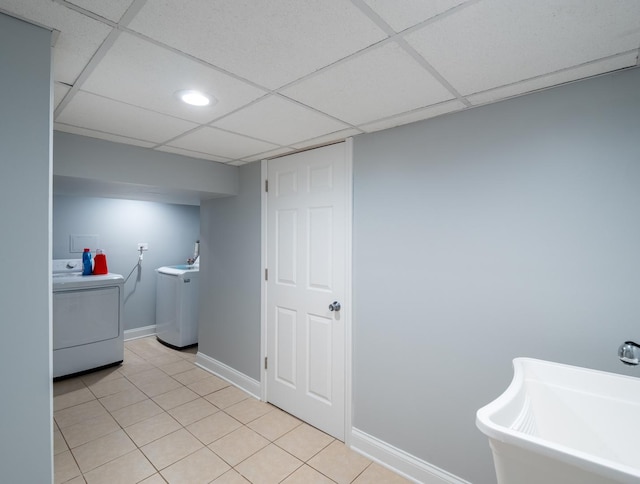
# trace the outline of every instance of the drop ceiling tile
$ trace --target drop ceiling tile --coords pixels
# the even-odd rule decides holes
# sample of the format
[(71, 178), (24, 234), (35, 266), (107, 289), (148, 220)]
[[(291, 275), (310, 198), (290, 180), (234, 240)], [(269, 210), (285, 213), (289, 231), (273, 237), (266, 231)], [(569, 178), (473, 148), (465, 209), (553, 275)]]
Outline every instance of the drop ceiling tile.
[(109, 26), (78, 13), (52, 1), (32, 0), (2, 0), (2, 9), (44, 26), (61, 32), (56, 42), (53, 54), (53, 79), (57, 81), (73, 84), (88, 62), (105, 39), (111, 30)]
[(446, 89), (425, 69), (395, 42), (389, 42), (319, 73), (283, 90), (282, 94), (292, 98), (354, 125), (370, 122), (416, 108), (438, 103), (453, 98), (452, 94)]
[(71, 4), (78, 6), (103, 17), (112, 21), (117, 22), (120, 20), (123, 15), (133, 2), (133, 0), (111, 0), (107, 1), (101, 0), (66, 0)]
[(197, 124), (168, 116), (81, 91), (78, 91), (57, 118), (57, 122), (126, 137), (152, 142), (161, 143), (196, 127)]
[(128, 137), (115, 135), (108, 133), (100, 132), (85, 128), (68, 125), (56, 122), (54, 125), (54, 130), (74, 134), (95, 138), (103, 139), (109, 141), (149, 148), (153, 147), (156, 143), (153, 143), (135, 139)]
[(169, 145), (175, 147), (209, 154), (235, 160), (274, 149), (279, 147), (275, 145), (236, 134), (205, 126), (197, 130), (172, 141)]
[(386, 34), (350, 2), (342, 0), (328, 0), (309, 2), (294, 0), (265, 1), (241, 0), (218, 2), (207, 0), (183, 0), (178, 8), (171, 0), (147, 0), (146, 4), (128, 26), (134, 30), (266, 87), (275, 89), (386, 38)]
[(475, 93), (635, 49), (640, 45), (640, 30), (637, 25), (640, 14), (640, 2), (632, 0), (603, 2), (599, 0), (539, 0), (534, 2), (527, 0), (487, 0), (472, 5), (407, 35), (405, 39), (441, 74), (464, 95)]
[(467, 97), (472, 104), (477, 105), (492, 102), (549, 87), (577, 80), (586, 78), (627, 67), (635, 66), (637, 61), (637, 53), (635, 52), (623, 55), (605, 59), (589, 64), (551, 74), (503, 87), (498, 88), (480, 93)]
[(222, 119), (211, 124), (213, 126), (280, 145), (287, 145), (346, 128), (345, 124), (330, 118), (279, 96), (269, 96)]
[(375, 122), (362, 125), (358, 127), (366, 132), (372, 132), (390, 128), (431, 118), (444, 114), (462, 110), (466, 108), (465, 104), (457, 100), (453, 100), (425, 108), (415, 110)]
[(400, 32), (420, 23), (436, 16), (459, 5), (466, 3), (469, 0), (433, 0), (429, 1), (419, 0), (403, 0), (400, 6), (397, 0), (364, 0), (365, 3), (373, 10), (388, 24), (392, 27), (395, 32)]
[[(84, 83), (82, 89), (131, 104), (199, 123), (207, 123), (248, 103), (266, 94), (266, 91), (262, 90), (181, 55), (127, 33), (122, 33), (98, 65)], [(201, 107), (189, 106), (178, 100), (174, 93), (183, 89), (196, 89), (210, 94), (216, 98), (217, 102), (209, 106)], [(126, 79), (126, 88), (122, 83)]]
[(294, 148), (299, 149), (306, 148), (310, 146), (314, 146), (326, 144), (337, 141), (341, 141), (349, 137), (355, 136), (362, 133), (362, 131), (358, 129), (351, 128), (339, 131), (315, 138), (291, 145)]
[(156, 150), (195, 158), (203, 159), (211, 161), (225, 163), (230, 161), (230, 159), (218, 156), (215, 156), (208, 154), (186, 149), (163, 145), (155, 148)]
[(55, 82), (54, 85), (54, 102), (53, 109), (57, 108), (57, 107), (66, 95), (70, 89), (70, 86), (61, 83)]

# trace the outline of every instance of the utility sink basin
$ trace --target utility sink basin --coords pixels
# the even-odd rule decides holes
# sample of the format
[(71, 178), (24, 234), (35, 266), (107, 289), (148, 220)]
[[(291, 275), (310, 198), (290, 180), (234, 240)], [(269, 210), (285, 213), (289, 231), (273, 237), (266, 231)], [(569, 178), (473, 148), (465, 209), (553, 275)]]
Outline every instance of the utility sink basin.
[(199, 266), (195, 265), (181, 264), (182, 265), (178, 265), (168, 266), (168, 267), (179, 270), (199, 271)]
[(583, 484), (624, 483), (640, 483), (640, 379), (611, 373), (528, 358), (513, 359), (514, 375), (512, 382), (503, 394), (477, 412), (476, 426), (489, 437), (499, 483), (535, 484), (546, 483)]

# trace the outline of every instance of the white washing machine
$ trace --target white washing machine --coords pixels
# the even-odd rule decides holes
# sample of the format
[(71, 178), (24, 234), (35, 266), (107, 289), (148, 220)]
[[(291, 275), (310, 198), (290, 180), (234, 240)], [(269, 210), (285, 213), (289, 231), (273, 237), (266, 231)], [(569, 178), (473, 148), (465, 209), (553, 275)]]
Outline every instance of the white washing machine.
[(82, 276), (82, 261), (78, 259), (59, 259), (52, 262), (53, 322), (53, 377), (58, 378), (122, 363), (124, 355), (123, 302), (124, 279), (122, 275), (111, 273), (103, 275)]
[(157, 275), (156, 308), (156, 334), (159, 341), (175, 348), (182, 348), (196, 344), (198, 340), (198, 303), (199, 281), (199, 266), (178, 265), (176, 266), (166, 266), (156, 269)]

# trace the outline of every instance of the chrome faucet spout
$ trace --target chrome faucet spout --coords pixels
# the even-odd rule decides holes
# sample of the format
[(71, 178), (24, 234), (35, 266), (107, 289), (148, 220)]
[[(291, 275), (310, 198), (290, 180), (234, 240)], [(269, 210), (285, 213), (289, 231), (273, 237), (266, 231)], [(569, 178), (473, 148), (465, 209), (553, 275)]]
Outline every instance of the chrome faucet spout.
[(193, 258), (188, 258), (187, 260), (187, 264), (190, 265), (194, 265), (199, 258), (200, 254), (200, 242), (198, 239), (195, 244), (194, 250), (194, 254)]

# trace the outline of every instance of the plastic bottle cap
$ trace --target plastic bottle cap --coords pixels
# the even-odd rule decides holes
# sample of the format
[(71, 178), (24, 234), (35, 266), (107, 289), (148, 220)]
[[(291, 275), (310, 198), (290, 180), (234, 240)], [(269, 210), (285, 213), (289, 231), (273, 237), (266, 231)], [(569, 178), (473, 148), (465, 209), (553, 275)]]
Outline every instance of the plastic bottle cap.
[(88, 248), (84, 248), (84, 252), (88, 252), (91, 250)]

